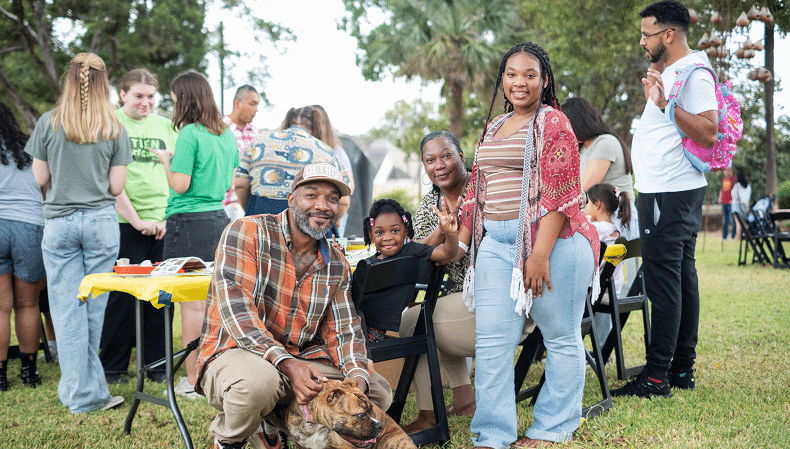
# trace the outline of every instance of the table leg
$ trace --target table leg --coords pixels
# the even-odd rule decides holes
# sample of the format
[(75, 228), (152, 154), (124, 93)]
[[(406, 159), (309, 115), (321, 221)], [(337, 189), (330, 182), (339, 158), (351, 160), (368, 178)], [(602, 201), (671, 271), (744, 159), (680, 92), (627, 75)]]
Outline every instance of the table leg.
[(166, 344), (165, 348), (166, 370), (167, 377), (166, 381), (167, 387), (167, 393), (169, 405), (183, 438), (187, 449), (193, 449), (193, 444), (188, 430), (178, 407), (174, 391), (173, 380), (174, 373), (173, 368), (172, 326), (171, 325), (170, 315), (172, 312), (172, 303), (171, 306), (165, 308), (165, 328)]
[(132, 423), (141, 399), (139, 394), (143, 392), (145, 374), (144, 359), (143, 328), (142, 302), (135, 299), (136, 347), (137, 349), (136, 360), (137, 374), (135, 395), (126, 418), (124, 429), (124, 434), (130, 434)]
[[(172, 309), (172, 303), (168, 300), (159, 302), (167, 304), (164, 308), (165, 346), (165, 363), (167, 400), (144, 393), (144, 384), (147, 368), (144, 363), (143, 326), (142, 301), (136, 300), (135, 309), (137, 360), (137, 385), (134, 398), (128, 413), (124, 427), (124, 434), (129, 435), (140, 400), (170, 408), (184, 440), (186, 449), (193, 449), (193, 444), (188, 430), (178, 407), (174, 391), (173, 379), (174, 375), (173, 364), (173, 348), (171, 319)], [(160, 290), (160, 296), (169, 294)]]

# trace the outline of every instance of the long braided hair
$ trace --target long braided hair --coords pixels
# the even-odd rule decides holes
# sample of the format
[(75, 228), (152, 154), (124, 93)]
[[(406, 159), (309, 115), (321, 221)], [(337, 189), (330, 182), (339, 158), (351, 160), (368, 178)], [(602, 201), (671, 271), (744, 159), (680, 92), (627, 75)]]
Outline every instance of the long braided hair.
[(73, 58), (67, 72), (63, 77), (63, 91), (51, 116), (51, 124), (54, 130), (63, 129), (69, 141), (77, 144), (94, 143), (100, 139), (105, 140), (116, 139), (121, 133), (123, 128), (114, 111), (114, 107), (110, 101), (110, 86), (104, 62), (100, 57), (92, 53), (80, 53)]
[[(541, 78), (546, 81), (546, 86), (542, 88), (541, 96), (540, 100), (542, 104), (549, 105), (559, 110), (560, 106), (556, 98), (555, 85), (555, 81), (548, 54), (541, 46), (531, 42), (522, 42), (512, 47), (503, 57), (501, 61), (483, 131), (480, 141), (481, 142), (486, 134), (491, 115), (499, 90), (508, 59), (515, 54), (522, 53), (526, 53), (538, 61), (540, 65)], [(504, 112), (508, 113), (513, 111), (513, 106), (506, 96), (503, 91), (504, 103)]]
[(407, 211), (394, 199), (380, 199), (373, 203), (369, 212), (369, 216), (363, 218), (363, 235), (365, 244), (369, 246), (372, 242), (372, 238), (371, 234), (374, 220), (380, 215), (387, 214), (395, 214), (399, 216), (403, 222), (409, 239), (413, 239), (414, 233), (413, 223), (411, 214)]
[(4, 103), (0, 101), (0, 162), (3, 165), (10, 165), (9, 153), (20, 171), (31, 164), (32, 160), (31, 156), (23, 151), (29, 136), (22, 132), (11, 109)]

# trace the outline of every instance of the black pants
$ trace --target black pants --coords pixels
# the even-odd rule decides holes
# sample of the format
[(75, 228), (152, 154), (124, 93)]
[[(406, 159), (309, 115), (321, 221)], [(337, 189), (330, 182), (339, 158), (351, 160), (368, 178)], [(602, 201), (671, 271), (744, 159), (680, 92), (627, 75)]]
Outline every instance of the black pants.
[(651, 340), (646, 359), (646, 372), (648, 376), (660, 379), (666, 378), (667, 371), (682, 372), (690, 370), (695, 362), (700, 306), (697, 271), (695, 264), (695, 250), (697, 235), (701, 225), (702, 207), (705, 198), (706, 186), (695, 190), (651, 194), (640, 193), (637, 207), (638, 213), (646, 293), (651, 303)]
[[(126, 374), (130, 361), (131, 351), (135, 346), (135, 303), (137, 299), (126, 293), (112, 291), (109, 295), (101, 338), (99, 356), (106, 374)], [(152, 236), (146, 236), (127, 223), (120, 223), (120, 243), (119, 258), (128, 258), (133, 265), (146, 260), (153, 262), (162, 262), (164, 239), (157, 240)], [(144, 337), (143, 341), (145, 354), (144, 363), (148, 364), (165, 357), (165, 343), (164, 310), (155, 308), (147, 301), (142, 304)], [(156, 371), (164, 372), (164, 365)]]

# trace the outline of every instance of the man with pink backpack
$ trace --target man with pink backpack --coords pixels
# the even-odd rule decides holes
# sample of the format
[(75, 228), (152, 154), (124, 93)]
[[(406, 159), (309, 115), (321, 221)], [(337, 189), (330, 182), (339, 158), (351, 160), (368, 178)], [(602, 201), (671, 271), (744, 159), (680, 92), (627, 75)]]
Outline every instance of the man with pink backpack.
[(719, 131), (719, 110), (717, 82), (708, 70), (691, 70), (683, 82), (682, 99), (671, 94), (679, 73), (696, 64), (711, 67), (705, 52), (692, 52), (687, 43), (690, 19), (688, 8), (675, 0), (664, 0), (648, 6), (639, 13), (642, 18), (640, 43), (651, 63), (644, 79), (646, 105), (635, 131), (631, 148), (635, 186), (639, 193), (637, 205), (646, 293), (651, 302), (651, 339), (642, 373), (621, 388), (612, 391), (612, 396), (672, 397), (670, 387), (693, 389), (699, 314), (699, 291), (694, 255), (707, 183), (701, 168), (696, 168), (686, 154), (686, 138), (705, 148), (715, 148), (723, 137)]

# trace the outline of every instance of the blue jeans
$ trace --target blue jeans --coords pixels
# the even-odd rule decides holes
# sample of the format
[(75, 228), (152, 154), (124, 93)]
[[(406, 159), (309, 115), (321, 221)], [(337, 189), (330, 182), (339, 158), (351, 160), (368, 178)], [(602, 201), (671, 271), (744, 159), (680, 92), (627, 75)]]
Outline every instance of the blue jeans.
[[(471, 424), (474, 445), (505, 449), (517, 439), (517, 418), (514, 387), (514, 358), (526, 316), (515, 312), (515, 304), (509, 294), (515, 249), (515, 238), (521, 234), (518, 229), (518, 220), (498, 221), (485, 220), (486, 234), (479, 249), (475, 265), (476, 339), (475, 385), (477, 409)], [(568, 441), (580, 424), (586, 363), (580, 327), (587, 290), (593, 275), (594, 263), (590, 242), (577, 232), (572, 238), (557, 240), (549, 259), (553, 292), (544, 287), (543, 297), (535, 298), (530, 314), (541, 330), (547, 350), (546, 379), (533, 410), (533, 425), (526, 433), (530, 438), (554, 441)]]
[(94, 273), (110, 272), (118, 253), (120, 241), (115, 205), (99, 209), (82, 209), (70, 215), (46, 220), (42, 243), (42, 248), (47, 277), (50, 308), (56, 334), (61, 377), (58, 387), (58, 394), (61, 401), (73, 413), (89, 412), (100, 408), (111, 400), (98, 352), (108, 294), (90, 298), (83, 304), (77, 297), (80, 283), (84, 276)]
[(727, 238), (728, 234), (730, 234), (729, 229), (732, 225), (731, 238), (734, 239), (736, 232), (736, 227), (735, 220), (732, 214), (733, 213), (732, 204), (722, 204), (723, 226), (723, 234), (722, 238), (725, 239)]

